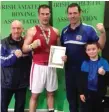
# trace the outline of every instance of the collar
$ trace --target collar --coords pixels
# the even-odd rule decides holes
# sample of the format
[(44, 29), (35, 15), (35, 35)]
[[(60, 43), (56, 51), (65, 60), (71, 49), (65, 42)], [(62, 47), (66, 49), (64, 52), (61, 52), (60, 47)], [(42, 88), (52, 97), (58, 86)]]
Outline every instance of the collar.
[[(99, 56), (98, 54), (98, 59), (95, 61), (99, 61), (101, 58), (100, 54)], [(90, 61), (90, 57), (89, 59), (88, 55), (86, 60), (89, 61)], [(92, 60), (91, 59), (91, 61), (92, 61)]]
[(13, 45), (18, 45), (22, 46), (23, 44), (24, 39), (23, 39), (21, 36), (19, 41), (16, 41), (12, 39), (12, 35), (10, 34), (8, 38), (9, 43)]
[(75, 29), (73, 29), (71, 28), (71, 24), (68, 25), (68, 31), (74, 31), (80, 28), (82, 24), (82, 22), (81, 22), (75, 26)]
[(80, 24), (81, 22), (79, 20), (79, 22), (72, 26), (73, 25), (70, 25), (71, 29), (75, 30)]

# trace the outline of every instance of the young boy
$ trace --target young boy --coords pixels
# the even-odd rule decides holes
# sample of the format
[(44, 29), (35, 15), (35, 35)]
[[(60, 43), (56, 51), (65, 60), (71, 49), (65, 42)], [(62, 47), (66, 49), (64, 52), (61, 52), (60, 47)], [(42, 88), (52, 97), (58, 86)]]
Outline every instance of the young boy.
[(99, 44), (96, 42), (88, 42), (86, 46), (86, 52), (89, 58), (90, 59), (86, 60), (82, 63), (81, 70), (82, 72), (81, 77), (79, 81), (79, 88), (81, 103), (81, 111), (84, 112), (103, 112), (102, 103), (103, 97), (106, 93), (106, 86), (105, 79), (107, 75), (109, 72), (109, 66), (108, 62), (103, 58), (101, 56), (100, 58), (98, 54), (100, 50)]

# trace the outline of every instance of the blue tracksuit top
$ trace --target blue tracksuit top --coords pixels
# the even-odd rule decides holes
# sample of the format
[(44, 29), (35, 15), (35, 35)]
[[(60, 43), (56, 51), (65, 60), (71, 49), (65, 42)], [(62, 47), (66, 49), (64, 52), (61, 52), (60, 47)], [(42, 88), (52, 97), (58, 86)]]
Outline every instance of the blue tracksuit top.
[(16, 89), (28, 87), (29, 83), (29, 78), (31, 63), (31, 54), (26, 54), (22, 53), (25, 55), (21, 56), (23, 57), (17, 58), (14, 53), (16, 49), (22, 49), (23, 44), (24, 42), (24, 38), (23, 40), (22, 36), (20, 41), (17, 41), (13, 40), (11, 35), (8, 36), (8, 37), (1, 40), (0, 48), (1, 56), (0, 54), (1, 70), (1, 87), (3, 88)]
[(81, 65), (84, 59), (85, 60), (86, 58), (85, 47), (84, 47), (87, 42), (90, 41), (98, 41), (99, 39), (95, 30), (91, 25), (86, 25), (88, 24), (81, 23), (78, 27), (77, 26), (75, 30), (74, 30), (70, 28), (70, 25), (66, 26), (62, 31), (61, 38), (60, 42), (61, 40), (61, 45), (65, 47), (66, 47), (67, 63), (66, 61), (65, 67), (66, 69), (70, 67), (72, 68), (70, 69), (73, 69), (77, 71), (79, 70), (80, 72), (81, 68)]
[(93, 91), (97, 91), (98, 87), (98, 70), (100, 67), (104, 67), (102, 68), (107, 72), (109, 72), (109, 63), (107, 62), (108, 61), (103, 58), (101, 58), (96, 61), (90, 61), (92, 60), (85, 61), (83, 62), (81, 67), (81, 71), (86, 72), (88, 72), (88, 89)]

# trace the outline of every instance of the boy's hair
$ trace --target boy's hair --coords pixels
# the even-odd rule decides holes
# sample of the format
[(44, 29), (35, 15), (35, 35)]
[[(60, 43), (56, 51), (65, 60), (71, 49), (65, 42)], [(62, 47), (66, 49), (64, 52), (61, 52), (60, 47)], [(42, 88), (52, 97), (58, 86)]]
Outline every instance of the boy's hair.
[(44, 5), (40, 5), (38, 8), (38, 13), (39, 13), (41, 8), (49, 8), (50, 12), (51, 11), (49, 6), (47, 4), (43, 4)]
[(85, 45), (85, 49), (86, 49), (88, 45), (92, 45), (92, 44), (96, 45), (99, 50), (101, 48), (99, 43), (97, 42), (90, 41), (86, 43), (88, 44)]
[(70, 3), (72, 4), (68, 5), (67, 10), (68, 13), (68, 9), (73, 7), (77, 7), (79, 12), (81, 12), (81, 10), (80, 6), (76, 3)]

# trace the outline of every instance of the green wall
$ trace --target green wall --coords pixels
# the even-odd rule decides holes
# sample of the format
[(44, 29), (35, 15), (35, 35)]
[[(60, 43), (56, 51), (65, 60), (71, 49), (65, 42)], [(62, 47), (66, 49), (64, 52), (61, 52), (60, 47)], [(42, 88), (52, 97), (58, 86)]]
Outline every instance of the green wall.
[[(4, 38), (9, 35), (10, 31), (10, 24), (13, 20), (17, 19), (22, 21), (24, 25), (24, 29), (25, 31), (30, 27), (35, 26), (33, 25), (38, 24), (37, 11), (39, 4), (48, 4), (48, 1), (42, 1), (44, 2), (38, 1), (2, 1), (1, 4), (1, 34), (0, 39)], [(80, 5), (83, 10), (82, 17), (82, 21), (95, 27), (97, 23), (102, 22), (103, 22), (104, 14), (104, 10), (105, 2), (103, 1), (79, 1), (76, 3), (80, 4)], [(60, 33), (62, 30), (62, 28), (69, 24), (68, 20), (67, 19), (67, 15), (66, 10), (68, 5), (75, 1), (62, 1), (58, 2), (53, 0), (52, 5), (53, 26), (59, 29)], [(58, 74), (58, 78), (59, 88), (55, 93), (55, 109), (59, 110), (63, 110), (63, 109), (67, 112), (68, 110), (67, 111), (68, 104), (66, 99), (65, 88), (64, 72), (61, 68), (57, 70)], [(44, 91), (41, 95), (39, 99), (38, 109), (45, 109), (47, 108), (46, 101), (46, 92)], [(25, 108), (28, 109), (29, 102), (30, 96), (31, 95), (29, 90), (28, 89), (26, 103)], [(13, 98), (9, 106), (9, 108), (14, 108), (14, 98)], [(24, 31), (23, 36), (25, 33)]]

